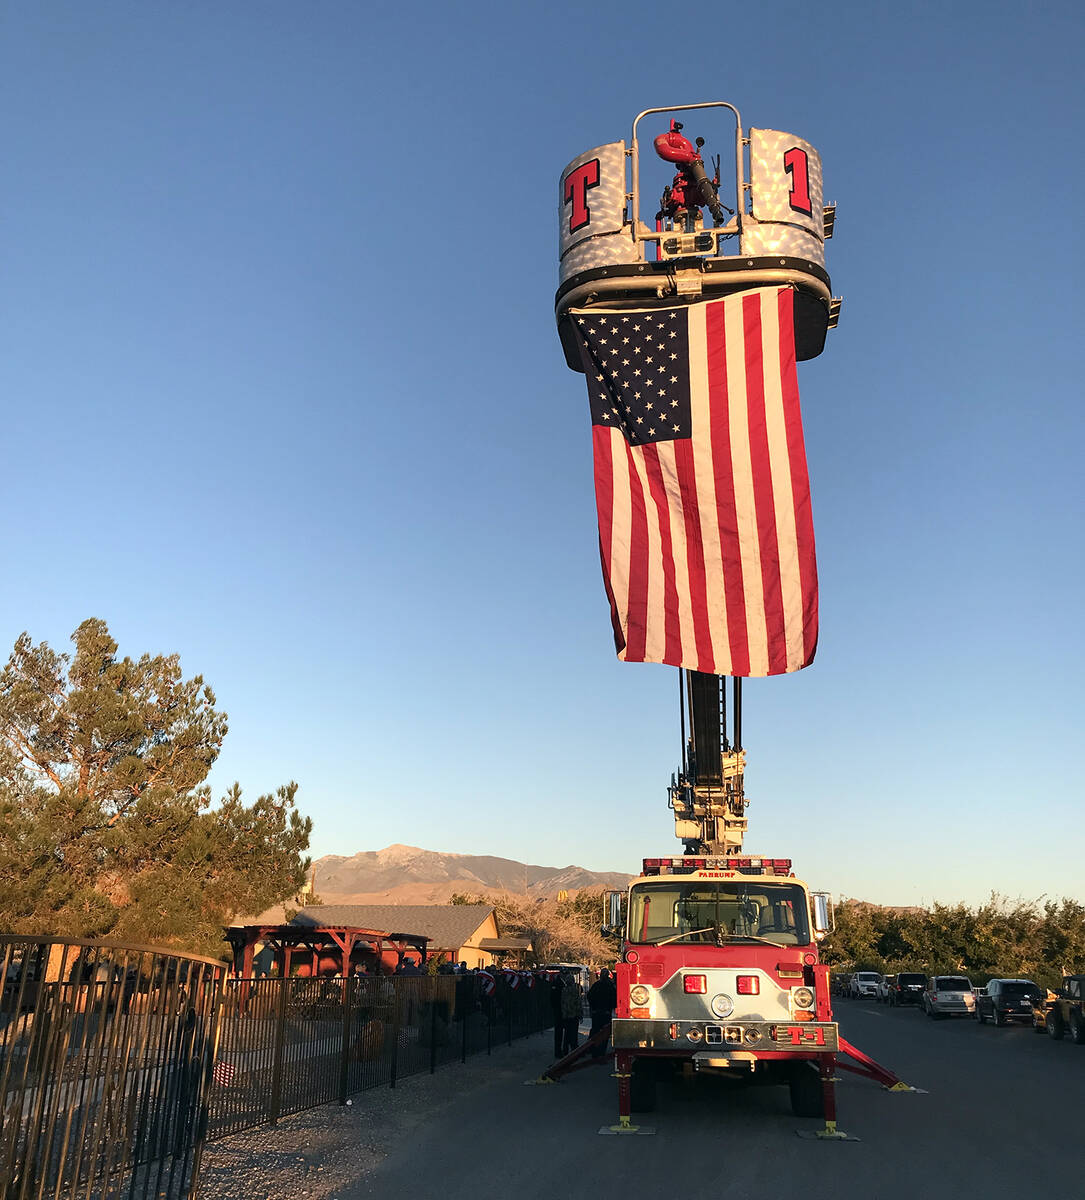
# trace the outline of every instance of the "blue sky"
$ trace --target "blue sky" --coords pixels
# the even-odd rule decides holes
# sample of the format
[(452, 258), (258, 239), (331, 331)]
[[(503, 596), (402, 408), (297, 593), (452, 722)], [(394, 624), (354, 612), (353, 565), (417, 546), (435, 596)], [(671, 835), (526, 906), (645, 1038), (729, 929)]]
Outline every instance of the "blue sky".
[(0, 647), (25, 630), (61, 649), (84, 617), (104, 617), (125, 653), (173, 652), (212, 683), (232, 727), (211, 782), (220, 790), (237, 778), (251, 796), (296, 778), (318, 857), (402, 843), (551, 864), (631, 871), (643, 855), (677, 851), (664, 788), (680, 759), (676, 671), (615, 660), (597, 555), (586, 388), (565, 365), (553, 325), (558, 173), (578, 152), (623, 137), (644, 107), (727, 99), (750, 125), (792, 131), (818, 147), (838, 216), (827, 262), (845, 310), (824, 355), (799, 367), (818, 547), (822, 633), (815, 665), (798, 675), (748, 682), (744, 710), (751, 850), (792, 856), (804, 877), (836, 893), (896, 904), (1085, 894), (1081, 734), (1082, 487), (1080, 50), (1085, 21), (1077, 4), (780, 4), (682, 16), (643, 3), (413, 5), (263, 2), (13, 3), (0, 2), (0, 329), (7, 565), (0, 601)]

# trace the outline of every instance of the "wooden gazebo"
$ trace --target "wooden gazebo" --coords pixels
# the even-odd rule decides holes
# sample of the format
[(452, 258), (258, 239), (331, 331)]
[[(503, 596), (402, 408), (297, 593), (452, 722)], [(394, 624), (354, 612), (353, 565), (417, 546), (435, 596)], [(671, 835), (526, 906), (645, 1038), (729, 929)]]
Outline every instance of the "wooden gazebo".
[(414, 959), (421, 968), (425, 963), (428, 938), (420, 934), (382, 931), (343, 925), (316, 925), (277, 924), (234, 926), (227, 928), (224, 935), (233, 950), (233, 975), (240, 978), (252, 978), (256, 945), (261, 942), (272, 950), (274, 964), (281, 976), (289, 976), (294, 968), (299, 975), (314, 977), (321, 975), (346, 976), (363, 969), (370, 974), (390, 974), (406, 959)]

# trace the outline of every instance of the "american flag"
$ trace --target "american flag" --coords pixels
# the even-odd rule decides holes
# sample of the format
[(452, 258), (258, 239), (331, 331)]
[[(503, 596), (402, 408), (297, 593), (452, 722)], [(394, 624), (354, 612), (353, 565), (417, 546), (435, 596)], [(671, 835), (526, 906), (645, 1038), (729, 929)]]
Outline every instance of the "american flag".
[(573, 315), (589, 389), (601, 557), (618, 655), (622, 660), (667, 663), (710, 674), (757, 677), (792, 672), (810, 664), (817, 646), (818, 596), (811, 503), (796, 375), (791, 289), (766, 287), (711, 301), (644, 310), (576, 310)]
[(236, 1068), (230, 1063), (219, 1059), (214, 1065), (213, 1072), (213, 1080), (215, 1084), (223, 1086), (228, 1086), (232, 1084), (234, 1080), (236, 1072)]

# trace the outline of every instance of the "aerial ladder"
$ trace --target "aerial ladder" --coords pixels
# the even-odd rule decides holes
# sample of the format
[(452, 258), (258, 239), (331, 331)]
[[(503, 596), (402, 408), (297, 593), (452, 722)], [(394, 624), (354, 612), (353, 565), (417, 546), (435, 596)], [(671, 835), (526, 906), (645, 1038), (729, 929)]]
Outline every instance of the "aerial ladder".
[[(742, 679), (679, 667), (682, 766), (671, 778), (667, 796), (684, 854), (644, 858), (642, 873), (629, 881), (623, 918), (620, 892), (604, 896), (603, 931), (624, 937), (616, 971), (617, 1003), (613, 1022), (595, 1037), (612, 1039), (619, 1096), (619, 1123), (608, 1132), (636, 1132), (630, 1113), (650, 1110), (656, 1075), (675, 1067), (788, 1085), (797, 1116), (825, 1116), (826, 1128), (806, 1135), (843, 1139), (835, 1124), (835, 1069), (853, 1071), (894, 1090), (906, 1090), (897, 1077), (846, 1042), (832, 1017), (828, 966), (819, 961), (818, 943), (833, 927), (831, 896), (811, 890), (792, 870), (791, 859), (744, 854), (747, 825), (742, 734)], [(592, 147), (567, 163), (559, 184), (559, 279), (554, 315), (568, 366), (587, 375), (595, 436), (605, 448), (625, 437), (615, 452), (624, 461), (641, 462), (648, 442), (693, 440), (674, 423), (675, 439), (642, 438), (632, 423), (648, 419), (621, 394), (641, 372), (619, 357), (616, 324), (643, 310), (685, 321), (685, 308), (747, 294), (790, 293), (779, 311), (793, 326), (783, 338), (796, 362), (818, 357), (841, 312), (825, 267), (825, 242), (832, 236), (836, 206), (823, 204), (821, 159), (814, 145), (786, 131), (744, 127), (737, 107), (723, 101), (645, 109), (634, 118), (629, 139)], [(675, 170), (660, 199), (653, 230), (643, 218), (639, 129), (642, 120), (689, 110), (727, 136), (733, 116), (734, 173), (721, 178), (721, 155), (705, 164), (703, 137), (688, 140), (678, 119), (652, 139), (655, 155)], [(600, 504), (600, 541), (617, 648), (626, 660), (725, 665), (722, 659), (638, 644), (631, 651), (626, 629), (645, 625), (644, 602), (612, 592), (603, 534), (615, 515)], [(687, 509), (685, 483), (676, 473), (668, 496), (680, 492), (674, 519), (699, 529), (696, 503)], [(585, 1046), (551, 1066), (539, 1082), (554, 1081), (583, 1063)], [(604, 497), (617, 491), (604, 470), (600, 486)], [(618, 559), (630, 549), (619, 537)], [(663, 590), (677, 586), (664, 572)]]
[(733, 678), (730, 733), (728, 729), (727, 677), (679, 669), (680, 708), (682, 731), (682, 766), (677, 776), (673, 775), (668, 790), (668, 804), (674, 813), (676, 837), (683, 842), (686, 854), (726, 855), (740, 852), (747, 826), (744, 784), (745, 752), (742, 746), (742, 678)]

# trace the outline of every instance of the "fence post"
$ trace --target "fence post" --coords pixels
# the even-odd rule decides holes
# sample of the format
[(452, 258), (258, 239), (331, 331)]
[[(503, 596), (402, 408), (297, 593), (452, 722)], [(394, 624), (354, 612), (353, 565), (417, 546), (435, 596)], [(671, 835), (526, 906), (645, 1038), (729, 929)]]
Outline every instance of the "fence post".
[(437, 1010), (438, 1006), (437, 995), (437, 983), (435, 977), (432, 983), (430, 1002), (430, 1074), (435, 1073), (436, 1066), (437, 1046), (436, 1034), (437, 1026)]
[(271, 1108), (270, 1119), (272, 1123), (276, 1123), (280, 1115), (281, 1109), (282, 1083), (287, 995), (290, 982), (290, 976), (285, 975), (280, 977), (280, 992), (275, 1034), (275, 1041), (273, 1053), (273, 1069), (271, 1093)]
[[(465, 1063), (467, 1055), (468, 1027), (468, 1015), (466, 1001), (462, 1005), (458, 1005), (461, 1024), (461, 1062)], [(457, 988), (458, 995), (464, 995), (466, 990)]]
[(394, 989), (393, 1012), (393, 1033), (392, 1060), (390, 1070), (390, 1088), (396, 1087), (400, 1024), (399, 1017), (400, 1009), (398, 991)]
[(343, 1007), (342, 1040), (339, 1081), (339, 1102), (341, 1106), (346, 1104), (348, 1094), (349, 1062), (352, 1000), (351, 994), (352, 988), (352, 978), (348, 975), (343, 978)]

